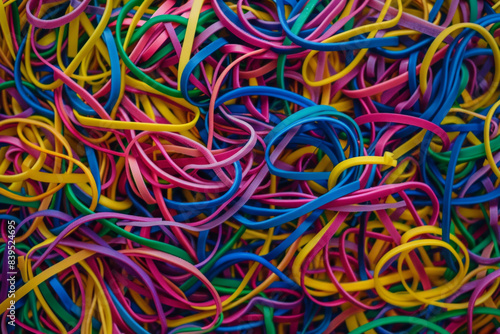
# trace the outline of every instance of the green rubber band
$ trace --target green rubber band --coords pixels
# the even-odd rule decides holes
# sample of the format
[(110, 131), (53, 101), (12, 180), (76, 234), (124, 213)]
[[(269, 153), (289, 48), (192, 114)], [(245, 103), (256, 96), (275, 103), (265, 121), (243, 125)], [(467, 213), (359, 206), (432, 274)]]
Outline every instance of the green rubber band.
[(441, 334), (451, 334), (450, 332), (441, 327), (434, 323), (427, 320), (421, 319), (416, 317), (406, 316), (389, 316), (391, 317), (382, 318), (374, 320), (366, 324), (361, 326), (350, 332), (350, 334), (362, 334), (369, 330), (386, 325), (392, 324), (403, 323), (422, 326), (428, 328), (437, 332)]
[[(99, 222), (110, 230), (124, 237), (144, 246), (170, 254), (178, 257), (192, 264), (194, 262), (187, 253), (187, 252), (176, 247), (165, 243), (154, 240), (148, 239), (143, 238), (125, 230), (116, 225), (108, 219), (99, 219), (98, 222)], [(83, 214), (88, 215), (95, 213), (89, 209), (82, 203), (78, 200), (72, 190), (69, 184), (65, 186), (68, 198), (75, 208)]]
[[(204, 274), (211, 268), (220, 257), (230, 250), (233, 246), (240, 238), (246, 230), (246, 226), (241, 226), (232, 238), (217, 252), (207, 264), (199, 270)], [(192, 276), (183, 284), (179, 287), (182, 291), (186, 291), (195, 284), (198, 279), (194, 276)]]

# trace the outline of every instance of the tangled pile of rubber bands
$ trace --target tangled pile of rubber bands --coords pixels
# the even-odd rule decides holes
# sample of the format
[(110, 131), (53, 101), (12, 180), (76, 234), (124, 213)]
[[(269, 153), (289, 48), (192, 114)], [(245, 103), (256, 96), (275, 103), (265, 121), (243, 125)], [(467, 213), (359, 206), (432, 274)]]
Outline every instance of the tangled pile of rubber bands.
[(500, 333), (500, 251), (499, 247), (500, 149), (499, 122), (500, 88), (500, 4), (490, 0), (231, 0), (115, 0), (0, 0), (0, 254), (1, 262), (0, 305), (2, 333), (415, 333)]

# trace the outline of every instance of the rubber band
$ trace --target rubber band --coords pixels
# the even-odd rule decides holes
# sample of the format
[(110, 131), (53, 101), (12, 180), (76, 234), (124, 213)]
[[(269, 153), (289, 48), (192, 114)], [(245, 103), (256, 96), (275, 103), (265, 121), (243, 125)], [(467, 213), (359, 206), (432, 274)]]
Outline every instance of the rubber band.
[(400, 333), (493, 333), (500, 325), (499, 216), (500, 176), (499, 97), (499, 6), (490, 1), (400, 1), (356, 0), (200, 1), (9, 0), (0, 2), (0, 304), (2, 333)]

